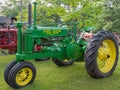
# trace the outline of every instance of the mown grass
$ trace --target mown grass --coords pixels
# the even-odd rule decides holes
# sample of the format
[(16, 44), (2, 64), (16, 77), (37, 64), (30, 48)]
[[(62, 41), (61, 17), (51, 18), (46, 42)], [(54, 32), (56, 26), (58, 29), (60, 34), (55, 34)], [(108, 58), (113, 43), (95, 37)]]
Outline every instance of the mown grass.
[[(59, 67), (57, 66), (51, 61), (50, 60), (37, 62), (33, 60), (29, 62), (31, 62), (35, 65), (37, 72), (37, 74), (34, 83), (19, 90), (120, 90), (120, 63), (118, 63), (117, 67), (113, 75), (109, 77), (102, 79), (94, 79), (92, 78), (88, 75), (84, 66), (84, 62), (75, 63), (71, 66), (65, 67)], [(15, 90), (13, 89), (5, 83), (3, 75), (4, 74), (4, 70), (7, 64), (11, 61), (15, 59), (15, 56), (13, 55), (10, 55), (6, 56), (0, 56), (0, 90)]]

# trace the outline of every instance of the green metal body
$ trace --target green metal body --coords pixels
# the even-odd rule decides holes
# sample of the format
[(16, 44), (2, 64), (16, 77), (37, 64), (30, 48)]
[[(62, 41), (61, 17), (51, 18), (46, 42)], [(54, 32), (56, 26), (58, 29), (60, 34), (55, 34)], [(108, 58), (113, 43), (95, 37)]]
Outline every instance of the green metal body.
[[(17, 23), (18, 31), (18, 44), (16, 56), (16, 59), (18, 62), (23, 60), (27, 60), (38, 59), (48, 57), (53, 58), (57, 58), (58, 60), (71, 59), (78, 61), (83, 60), (84, 54), (84, 52), (86, 48), (87, 41), (83, 40), (82, 38), (85, 32), (85, 31), (89, 32), (87, 31), (89, 30), (84, 30), (79, 38), (77, 38), (77, 31), (76, 26), (77, 28), (77, 23), (73, 23), (73, 29), (66, 27), (38, 27), (36, 24), (36, 4), (38, 3), (34, 3), (34, 24), (32, 26), (28, 26), (26, 30), (23, 32), (22, 33), (22, 28), (23, 24), (20, 22)], [(42, 38), (53, 38), (53, 39), (52, 45), (48, 46), (42, 45)], [(40, 47), (40, 50), (37, 50), (36, 52), (35, 47), (37, 45), (41, 46)], [(56, 38), (57, 38), (61, 40), (54, 41)], [(70, 33), (71, 31), (71, 35)]]

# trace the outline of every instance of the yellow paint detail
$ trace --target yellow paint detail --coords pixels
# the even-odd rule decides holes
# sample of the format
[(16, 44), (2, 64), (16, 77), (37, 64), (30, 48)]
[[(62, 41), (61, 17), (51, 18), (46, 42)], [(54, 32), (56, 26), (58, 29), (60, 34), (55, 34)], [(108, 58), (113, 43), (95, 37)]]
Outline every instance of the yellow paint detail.
[(116, 57), (116, 48), (114, 42), (111, 40), (107, 39), (103, 41), (99, 49), (98, 50), (97, 62), (98, 68), (102, 73), (108, 73), (113, 67), (115, 63)]
[(53, 35), (58, 34), (62, 31), (60, 30), (43, 30), (43, 33), (50, 35)]
[(20, 86), (25, 86), (26, 85), (31, 81), (33, 74), (32, 70), (29, 68), (24, 68), (20, 70), (19, 70), (16, 76), (16, 83)]

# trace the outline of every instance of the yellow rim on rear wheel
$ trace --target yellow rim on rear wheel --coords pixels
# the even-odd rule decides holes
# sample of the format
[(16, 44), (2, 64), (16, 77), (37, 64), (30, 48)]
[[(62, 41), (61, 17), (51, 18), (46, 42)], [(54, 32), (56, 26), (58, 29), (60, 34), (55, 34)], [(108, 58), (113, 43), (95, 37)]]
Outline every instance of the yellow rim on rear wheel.
[(113, 67), (115, 63), (116, 57), (116, 48), (114, 42), (111, 40), (107, 39), (103, 41), (99, 49), (98, 50), (97, 62), (98, 68), (102, 73), (108, 73)]
[(26, 85), (31, 81), (33, 74), (32, 70), (29, 68), (24, 68), (20, 70), (19, 71), (16, 76), (16, 83), (21, 86), (25, 86)]

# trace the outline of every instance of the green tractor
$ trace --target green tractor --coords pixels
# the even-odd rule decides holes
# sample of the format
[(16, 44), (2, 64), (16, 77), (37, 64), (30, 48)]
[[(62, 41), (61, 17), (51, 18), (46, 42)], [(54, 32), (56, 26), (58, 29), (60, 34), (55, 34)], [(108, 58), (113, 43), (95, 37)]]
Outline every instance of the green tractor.
[[(23, 32), (22, 31), (23, 23), (19, 22), (16, 24), (18, 28), (18, 35), (17, 40), (18, 38), (18, 44), (16, 56), (16, 60), (15, 60), (8, 64), (5, 70), (4, 74), (4, 78), (7, 84), (13, 88), (20, 88), (26, 86), (30, 84), (34, 81), (36, 74), (36, 70), (35, 66), (31, 63), (26, 61), (37, 59), (46, 58), (52, 58), (52, 60), (56, 65), (61, 66), (67, 66), (71, 65), (75, 62), (78, 62), (84, 60), (86, 69), (89, 75), (94, 78), (103, 78), (112, 75), (116, 67), (118, 59), (119, 52), (118, 51), (118, 45), (116, 41), (115, 36), (111, 33), (113, 32), (105, 31), (100, 31), (93, 36), (88, 42), (85, 40), (83, 38), (85, 32), (90, 32), (91, 28), (81, 29), (83, 30), (80, 36), (78, 38), (77, 35), (77, 29), (76, 27), (78, 23), (69, 24), (74, 27), (73, 28), (63, 27), (38, 27), (36, 24), (36, 7), (37, 3), (35, 1), (34, 3), (34, 22), (32, 26), (31, 21), (31, 4), (29, 4), (29, 12), (28, 25), (27, 29)], [(44, 42), (46, 38), (51, 38), (49, 44), (46, 43), (48, 42)]]

